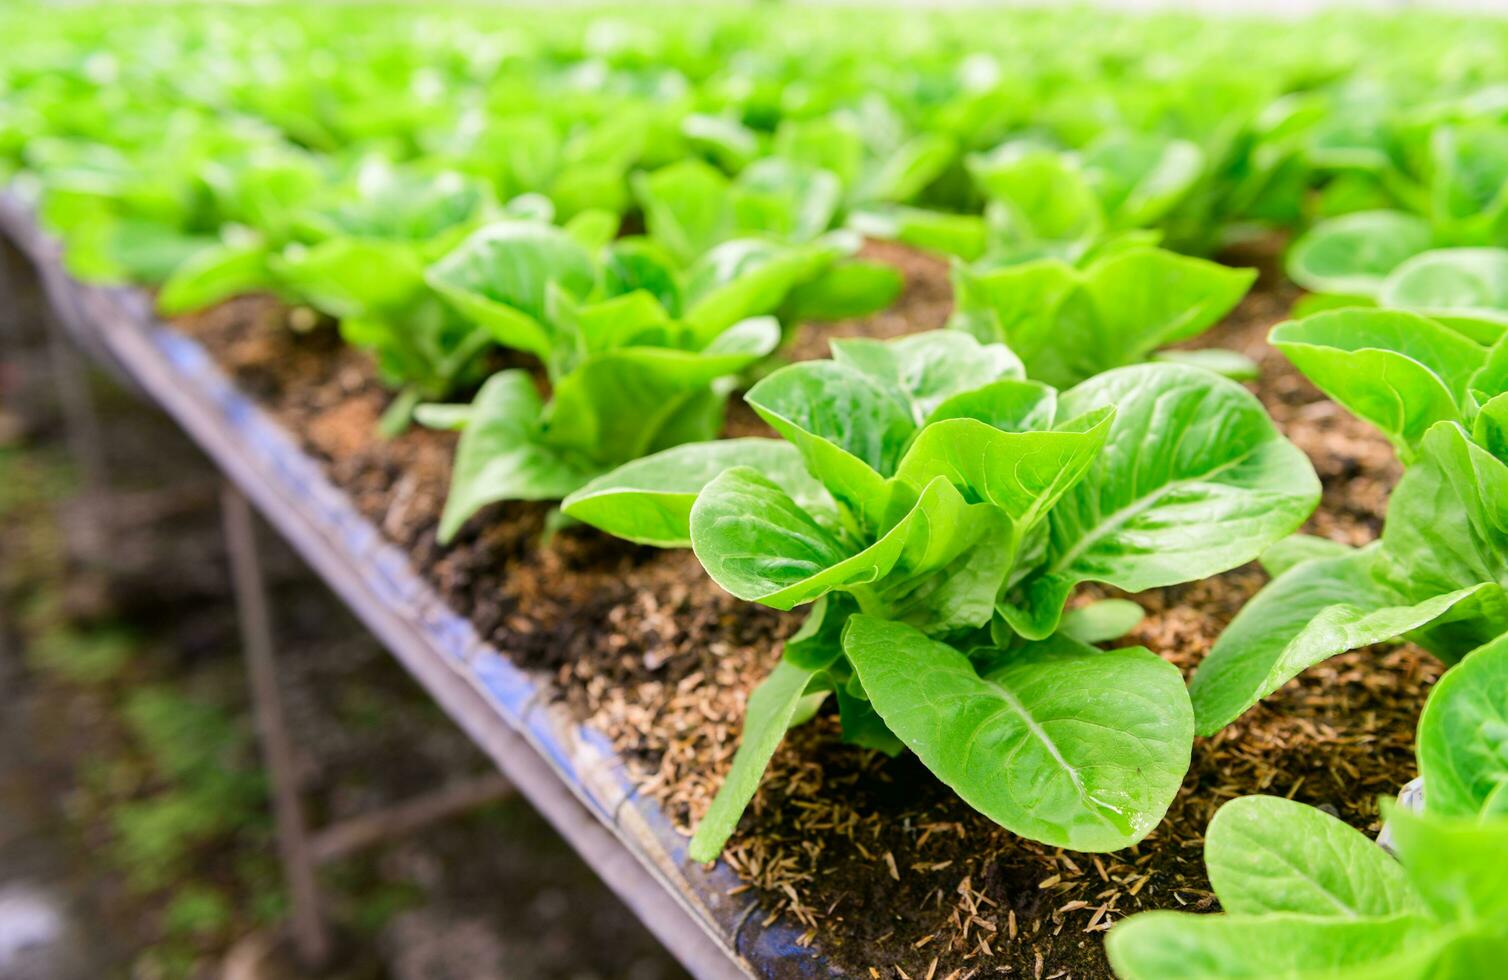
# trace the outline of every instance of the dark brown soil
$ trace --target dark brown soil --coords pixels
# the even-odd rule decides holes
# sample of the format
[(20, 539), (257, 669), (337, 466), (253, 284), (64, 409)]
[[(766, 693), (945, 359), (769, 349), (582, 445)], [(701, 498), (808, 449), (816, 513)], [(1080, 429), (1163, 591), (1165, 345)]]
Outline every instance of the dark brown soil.
[[(835, 717), (821, 716), (789, 736), (725, 857), (774, 913), (790, 916), (840, 965), (856, 976), (934, 978), (1003, 974), (1041, 978), (1108, 976), (1099, 934), (1125, 915), (1144, 908), (1213, 908), (1201, 858), (1203, 830), (1217, 805), (1237, 795), (1266, 791), (1323, 806), (1364, 830), (1377, 830), (1377, 799), (1413, 776), (1412, 732), (1424, 692), (1439, 670), (1427, 656), (1408, 646), (1352, 653), (1312, 670), (1216, 737), (1196, 742), (1192, 768), (1166, 822), (1141, 845), (1110, 855), (1073, 854), (1018, 839), (965, 806), (910, 756), (893, 760), (839, 744)], [(517, 503), (488, 509), (446, 550), (434, 543), (454, 437), (415, 429), (390, 442), (375, 433), (388, 398), (364, 356), (343, 347), (329, 330), (301, 334), (285, 328), (286, 312), (268, 300), (247, 297), (181, 323), (327, 465), (331, 475), (495, 645), (528, 666), (553, 670), (569, 705), (612, 738), (649, 792), (687, 827), (706, 808), (735, 750), (744, 702), (800, 618), (736, 601), (708, 581), (691, 554), (630, 547), (587, 528), (568, 529), (540, 548), (547, 507)], [(1268, 269), (1252, 297), (1198, 344), (1234, 347), (1259, 360), (1264, 372), (1254, 387), (1287, 435), (1313, 458), (1326, 492), (1308, 530), (1355, 544), (1375, 538), (1398, 467), (1385, 441), (1324, 399), (1263, 342), (1267, 328), (1284, 316), (1296, 293), (1271, 275), (1270, 255), (1258, 255)], [(1264, 576), (1254, 565), (1211, 580), (1137, 596), (1149, 617), (1130, 637), (1189, 671)], [(797, 331), (792, 356), (822, 357), (829, 335), (888, 336), (941, 326), (952, 304), (943, 265), (899, 249), (870, 248), (905, 271), (909, 285), (895, 308), (871, 319)], [(760, 431), (751, 413), (732, 408), (729, 431)]]

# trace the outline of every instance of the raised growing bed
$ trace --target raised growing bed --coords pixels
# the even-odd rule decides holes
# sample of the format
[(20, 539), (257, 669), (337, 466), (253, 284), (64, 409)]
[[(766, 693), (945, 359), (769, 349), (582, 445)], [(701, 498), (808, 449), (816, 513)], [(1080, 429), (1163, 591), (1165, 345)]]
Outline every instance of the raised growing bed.
[[(417, 428), (389, 441), (375, 427), (390, 398), (366, 359), (325, 329), (289, 330), (286, 309), (267, 297), (245, 297), (168, 326), (154, 321), (143, 293), (75, 286), (56, 265), (56, 253), (14, 202), (6, 202), (4, 226), (41, 267), (52, 297), (91, 346), (106, 352), (193, 435), (362, 617), (696, 974), (960, 976), (999, 970), (1036, 977), (1109, 975), (1099, 935), (1121, 916), (1146, 908), (1210, 908), (1213, 902), (1199, 852), (1213, 810), (1234, 796), (1263, 791), (1329, 808), (1355, 827), (1378, 830), (1375, 800), (1413, 777), (1412, 725), (1438, 665), (1410, 646), (1348, 654), (1312, 670), (1214, 738), (1196, 741), (1192, 768), (1165, 822), (1140, 845), (1108, 855), (1075, 854), (1018, 839), (968, 807), (909, 756), (892, 759), (837, 743), (835, 717), (792, 730), (724, 860), (705, 870), (685, 858), (683, 829), (705, 809), (732, 755), (746, 698), (798, 618), (734, 600), (709, 581), (690, 553), (630, 547), (585, 527), (567, 528), (542, 545), (547, 506), (517, 503), (490, 507), (446, 550), (434, 542), (455, 437)], [(1317, 392), (1262, 340), (1297, 293), (1271, 273), (1269, 255), (1231, 256), (1267, 267), (1255, 292), (1201, 343), (1238, 349), (1262, 365), (1254, 389), (1288, 437), (1310, 455), (1324, 483), (1324, 500), (1306, 529), (1355, 545), (1375, 538), (1397, 466), (1387, 442)], [(1264, 577), (1253, 565), (1200, 583), (1138, 595), (1149, 617), (1129, 637), (1190, 670)], [(889, 336), (943, 324), (952, 298), (942, 264), (894, 247), (870, 246), (871, 256), (899, 265), (908, 281), (900, 302), (885, 314), (797, 334), (792, 357), (822, 356), (828, 335)], [(568, 787), (613, 836), (569, 816)], [(752, 435), (763, 426), (750, 412), (734, 409), (727, 430)]]

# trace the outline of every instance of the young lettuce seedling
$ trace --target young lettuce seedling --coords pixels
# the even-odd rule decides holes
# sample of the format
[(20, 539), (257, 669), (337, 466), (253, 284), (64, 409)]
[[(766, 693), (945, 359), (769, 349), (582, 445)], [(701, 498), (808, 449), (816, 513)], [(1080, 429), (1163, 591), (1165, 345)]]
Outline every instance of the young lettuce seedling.
[(1141, 647), (1102, 652), (1078, 638), (1109, 639), (1125, 609), (1064, 618), (1064, 606), (1077, 584), (1096, 580), (1133, 592), (1200, 578), (1240, 565), (1302, 522), (1318, 499), (1318, 484), (1304, 456), (1279, 436), (1258, 402), (1241, 387), (1199, 369), (1170, 364), (1121, 367), (1063, 392), (1027, 379), (1010, 349), (946, 329), (891, 341), (835, 340), (833, 360), (797, 363), (770, 374), (745, 399), (784, 440), (748, 439), (687, 445), (623, 466), (566, 498), (566, 514), (630, 540), (663, 547), (691, 547), (714, 580), (737, 597), (782, 609), (815, 603), (775, 670), (751, 695), (743, 740), (731, 772), (691, 843), (694, 858), (712, 861), (735, 828), (775, 748), (809, 696), (835, 693), (846, 741), (891, 752), (907, 747), (967, 801), (1009, 829), (1034, 839), (1082, 850), (1112, 850), (1138, 840), (1159, 821), (1188, 768), (1193, 719), (1178, 670)]
[(1408, 467), (1391, 498), (1380, 542), (1355, 551), (1327, 543), (1297, 555), (1286, 548), (1275, 578), (1234, 619), (1196, 672), (1190, 687), (1201, 735), (1214, 733), (1306, 668), (1345, 651), (1400, 637), (1409, 638), (1451, 665), (1467, 651), (1508, 630), (1508, 343), (1505, 338), (1489, 349), (1435, 321), (1404, 311), (1359, 309), (1334, 311), (1278, 325), (1270, 338), (1322, 391), (1387, 435)]
[(1500, 975), (1508, 952), (1508, 666), (1508, 635), (1469, 654), (1434, 687), (1420, 719), (1417, 740), (1425, 803), (1420, 812), (1383, 800), (1395, 859), (1356, 830), (1321, 811), (1290, 800), (1266, 796), (1243, 797), (1225, 804), (1215, 815), (1206, 834), (1205, 857), (1211, 883), (1225, 915), (1156, 911), (1134, 915), (1111, 930), (1106, 946), (1113, 967), (1122, 980), (1172, 980), (1176, 978), (1297, 977), (1475, 978)]
[(684, 272), (653, 239), (625, 238), (602, 247), (599, 258), (568, 234), (546, 225), (513, 222), (483, 227), (427, 272), (426, 280), (453, 309), (501, 345), (535, 354), (544, 363), (553, 388), (550, 403), (544, 404), (526, 371), (506, 371), (489, 379), (469, 409), (426, 408), (420, 418), (463, 430), (440, 532), (441, 542), (452, 539), (466, 519), (487, 503), (509, 499), (556, 500), (617, 465), (682, 443), (713, 438), (720, 427), (732, 379), (776, 347), (782, 334), (778, 320), (768, 315), (786, 307), (795, 293), (828, 275), (857, 244), (848, 236), (826, 236), (799, 245), (738, 238), (713, 248)]
[(1106, 370), (1160, 356), (1173, 360), (1211, 352), (1165, 352), (1158, 356), (1158, 348), (1199, 335), (1233, 309), (1255, 280), (1256, 270), (1237, 269), (1151, 247), (1138, 246), (1097, 259), (1081, 270), (1059, 259), (1043, 259), (981, 271), (956, 263), (952, 274), (958, 307), (950, 326), (967, 331), (985, 342), (1004, 342), (1023, 360), (1028, 376), (1063, 388)]

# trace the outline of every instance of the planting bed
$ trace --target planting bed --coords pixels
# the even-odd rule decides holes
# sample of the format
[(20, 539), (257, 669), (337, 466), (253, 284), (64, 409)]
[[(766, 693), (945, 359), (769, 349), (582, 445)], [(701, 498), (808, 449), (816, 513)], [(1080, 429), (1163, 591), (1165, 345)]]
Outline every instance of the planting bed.
[[(1196, 741), (1192, 768), (1166, 820), (1143, 844), (1111, 855), (1074, 854), (1016, 838), (966, 806), (909, 755), (894, 759), (839, 744), (835, 714), (792, 731), (725, 858), (745, 887), (759, 894), (761, 915), (782, 916), (840, 967), (857, 975), (939, 977), (1008, 969), (1020, 976), (1109, 976), (1099, 933), (1130, 912), (1150, 908), (1214, 908), (1200, 851), (1208, 819), (1225, 800), (1259, 791), (1313, 803), (1372, 833), (1380, 827), (1375, 802), (1414, 776), (1412, 724), (1439, 666), (1412, 646), (1349, 653), (1310, 671), (1217, 737)], [(292, 331), (287, 309), (268, 297), (244, 297), (174, 325), (196, 340), (322, 464), (330, 475), (484, 638), (524, 667), (550, 669), (571, 712), (612, 739), (641, 793), (660, 801), (682, 828), (701, 815), (731, 761), (748, 692), (769, 668), (800, 617), (735, 601), (707, 578), (691, 553), (633, 547), (584, 527), (567, 528), (542, 544), (548, 505), (518, 503), (490, 506), (448, 550), (434, 543), (455, 436), (416, 428), (393, 440), (377, 435), (376, 423), (390, 398), (363, 355), (341, 344), (328, 326)], [(1238, 349), (1262, 364), (1255, 389), (1286, 435), (1310, 455), (1324, 483), (1324, 500), (1306, 530), (1357, 546), (1376, 537), (1398, 467), (1387, 441), (1325, 399), (1263, 341), (1298, 293), (1271, 270), (1271, 254), (1242, 254), (1228, 259), (1267, 266), (1256, 291), (1202, 343)], [(1251, 565), (1201, 583), (1136, 596), (1150, 614), (1126, 642), (1145, 644), (1189, 672), (1265, 576)], [(825, 356), (825, 336), (885, 336), (941, 325), (951, 307), (944, 265), (891, 246), (869, 246), (870, 254), (904, 269), (908, 288), (892, 311), (825, 329), (803, 328), (791, 349), (799, 356)], [(727, 427), (734, 434), (761, 434), (762, 424), (746, 410), (733, 412)]]

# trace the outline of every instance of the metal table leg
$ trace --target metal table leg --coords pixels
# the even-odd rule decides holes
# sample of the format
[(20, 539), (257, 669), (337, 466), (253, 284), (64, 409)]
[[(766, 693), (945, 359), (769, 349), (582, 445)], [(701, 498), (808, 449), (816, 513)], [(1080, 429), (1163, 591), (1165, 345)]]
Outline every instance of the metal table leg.
[(235, 597), (259, 737), (271, 787), (281, 864), (291, 897), (293, 939), (300, 959), (310, 968), (318, 968), (328, 961), (331, 951), (331, 939), (321, 911), (314, 855), (299, 793), (290, 740), (279, 692), (268, 601), (256, 543), (252, 511), (244, 496), (228, 480), (222, 484), (221, 504)]

